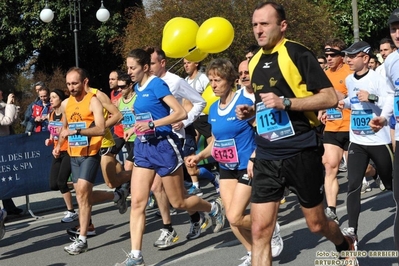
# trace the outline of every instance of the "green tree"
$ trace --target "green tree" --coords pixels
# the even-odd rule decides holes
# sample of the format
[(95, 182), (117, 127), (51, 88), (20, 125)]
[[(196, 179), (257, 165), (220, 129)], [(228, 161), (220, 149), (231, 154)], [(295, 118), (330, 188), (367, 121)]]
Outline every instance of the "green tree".
[[(217, 54), (211, 54), (203, 61), (207, 62), (216, 57), (222, 57), (229, 58), (236, 66), (241, 61), (245, 59), (245, 51), (248, 46), (256, 43), (252, 30), (251, 23), (251, 19), (254, 8), (258, 1), (256, 0), (221, 0), (217, 1), (211, 0), (198, 0), (194, 1), (182, 0), (163, 0), (159, 1), (153, 1), (151, 6), (145, 10), (136, 10), (132, 16), (127, 27), (125, 36), (117, 41), (121, 43), (119, 49), (120, 54), (125, 57), (128, 52), (134, 48), (143, 47), (149, 45), (161, 46), (163, 27), (169, 20), (175, 17), (184, 17), (189, 18), (195, 21), (200, 25), (209, 18), (218, 16), (223, 17), (230, 21), (233, 25), (235, 34), (233, 42), (227, 50)], [(298, 0), (294, 1), (284, 0), (279, 2), (285, 6), (289, 24), (289, 29), (286, 37), (302, 43), (307, 46), (315, 52), (318, 52), (327, 38), (332, 35), (336, 29), (335, 24), (330, 19), (323, 5), (317, 5), (310, 1), (306, 0)], [(168, 64), (172, 65), (176, 63), (179, 59), (170, 59)], [(183, 75), (182, 70), (178, 68), (173, 70)], [(182, 64), (177, 64), (180, 68)]]
[[(379, 41), (385, 37), (389, 37), (389, 31), (387, 23), (389, 16), (394, 9), (398, 7), (398, 1), (390, 0), (383, 1), (375, 0), (357, 0), (359, 25), (359, 35), (360, 39), (369, 42), (372, 47), (379, 48)], [(352, 4), (352, 0), (338, 0), (334, 1), (324, 0), (314, 0), (315, 3), (322, 6), (327, 7), (328, 14), (338, 27), (337, 36), (341, 38), (349, 45), (354, 42), (353, 25)]]

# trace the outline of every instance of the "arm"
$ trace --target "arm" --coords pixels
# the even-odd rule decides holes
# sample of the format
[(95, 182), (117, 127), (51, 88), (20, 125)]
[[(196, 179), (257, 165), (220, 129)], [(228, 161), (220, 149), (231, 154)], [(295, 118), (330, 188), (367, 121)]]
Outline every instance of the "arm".
[(179, 83), (180, 89), (179, 87), (178, 93), (181, 98), (186, 99), (191, 102), (193, 106), (187, 114), (187, 119), (182, 121), (184, 125), (184, 127), (186, 127), (194, 122), (198, 117), (206, 106), (206, 102), (197, 91), (188, 84), (185, 80), (181, 79)]
[(167, 125), (169, 125), (185, 119), (187, 118), (187, 113), (184, 109), (182, 105), (177, 101), (175, 97), (171, 95), (168, 95), (163, 98), (163, 101), (174, 111), (167, 116), (158, 120), (154, 121), (155, 127)]
[(6, 126), (10, 125), (14, 122), (16, 118), (17, 108), (13, 103), (14, 103), (14, 96), (13, 94), (9, 94), (8, 98), (7, 103), (5, 106), (5, 111), (4, 115), (0, 114), (0, 125)]
[(96, 96), (101, 103), (102, 105), (112, 116), (105, 120), (105, 126), (106, 128), (110, 128), (112, 127), (116, 124), (121, 121), (123, 117), (121, 113), (117, 107), (113, 104), (112, 103), (109, 97), (104, 93), (100, 91), (97, 91)]
[(204, 150), (197, 154), (188, 156), (185, 161), (186, 163), (189, 167), (193, 167), (197, 165), (200, 161), (207, 158), (211, 156), (212, 147), (213, 147), (215, 139), (213, 135), (212, 134), (212, 138), (210, 142)]

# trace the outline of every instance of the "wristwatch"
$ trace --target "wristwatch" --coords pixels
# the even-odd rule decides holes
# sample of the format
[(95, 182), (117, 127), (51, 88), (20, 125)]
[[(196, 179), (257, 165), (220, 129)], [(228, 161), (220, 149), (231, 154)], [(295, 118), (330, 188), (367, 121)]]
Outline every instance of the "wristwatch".
[(291, 104), (292, 104), (290, 99), (286, 98), (283, 99), (284, 110), (286, 110), (286, 111), (290, 109), (291, 108)]
[(149, 127), (152, 131), (155, 127), (155, 125), (153, 121), (149, 121), (148, 124)]
[(374, 102), (378, 102), (379, 97), (377, 95), (373, 94), (369, 94), (368, 99), (368, 101), (374, 103)]

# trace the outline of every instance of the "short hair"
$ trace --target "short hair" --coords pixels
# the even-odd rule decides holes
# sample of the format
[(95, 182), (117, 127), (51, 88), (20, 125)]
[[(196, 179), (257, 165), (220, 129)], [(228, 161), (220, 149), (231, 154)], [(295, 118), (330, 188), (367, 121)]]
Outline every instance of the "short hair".
[(160, 48), (156, 46), (148, 46), (143, 49), (147, 52), (147, 53), (151, 55), (152, 54), (155, 52), (156, 52), (158, 56), (158, 60), (160, 61), (164, 59), (166, 59), (166, 55), (164, 51)]
[(88, 73), (85, 69), (78, 67), (72, 67), (67, 71), (67, 75), (72, 72), (76, 72), (78, 73), (80, 77), (80, 81), (83, 82), (86, 78), (89, 79)]
[(40, 81), (38, 82), (37, 82), (33, 84), (33, 88), (36, 88), (37, 86), (41, 87), (39, 89), (43, 87), (46, 87), (44, 82)]
[(227, 80), (232, 89), (235, 85), (235, 83), (238, 76), (238, 74), (233, 64), (227, 59), (222, 58), (218, 58), (213, 60), (208, 64), (208, 65), (206, 69), (206, 73), (208, 76), (210, 72), (213, 72), (223, 79)]
[(325, 46), (338, 47), (340, 50), (341, 51), (345, 50), (347, 47), (346, 43), (341, 39), (337, 38), (331, 38), (329, 39), (325, 42)]
[(38, 91), (38, 92), (42, 91), (46, 91), (47, 96), (51, 95), (50, 94), (50, 90), (46, 87), (40, 87)]
[(123, 72), (119, 69), (115, 70), (113, 70), (109, 73), (113, 73), (113, 72), (117, 73), (117, 75), (118, 77), (124, 73), (125, 72)]
[(130, 75), (126, 74), (128, 73), (122, 73), (122, 74), (118, 76), (118, 82), (119, 80), (121, 81), (125, 81), (126, 83), (126, 85), (129, 85), (134, 82), (131, 79)]
[(140, 66), (144, 67), (146, 65), (151, 66), (151, 56), (149, 53), (142, 49), (137, 48), (129, 52), (128, 57), (127, 55), (128, 59), (130, 57), (136, 59)]
[(262, 2), (258, 4), (255, 8), (255, 10), (258, 10), (268, 5), (272, 6), (275, 10), (277, 15), (277, 22), (279, 25), (282, 21), (286, 20), (286, 14), (283, 6), (282, 5), (275, 2), (269, 1), (265, 1), (267, 2)]
[(396, 49), (396, 45), (394, 43), (391, 38), (384, 38), (380, 41), (380, 45), (387, 43), (389, 44), (391, 49), (395, 50)]
[(246, 50), (246, 53), (249, 53), (250, 52), (254, 54), (260, 49), (260, 46), (255, 44), (251, 44), (253, 45), (248, 46)]
[(321, 55), (320, 55), (316, 57), (318, 58), (316, 59), (322, 59), (324, 63), (327, 63), (327, 60), (325, 56)]

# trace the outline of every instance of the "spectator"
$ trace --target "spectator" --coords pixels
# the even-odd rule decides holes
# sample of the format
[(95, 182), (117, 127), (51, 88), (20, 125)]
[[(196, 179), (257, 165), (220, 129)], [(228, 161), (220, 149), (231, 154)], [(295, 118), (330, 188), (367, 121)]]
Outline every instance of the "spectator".
[(48, 88), (44, 87), (43, 87), (38, 90), (39, 100), (34, 103), (32, 107), (32, 115), (30, 120), (34, 126), (34, 132), (48, 131), (48, 116), (51, 111), (51, 105), (49, 99), (49, 97), (50, 93)]
[[(14, 103), (15, 97), (13, 93), (10, 93), (7, 98), (7, 104), (3, 100), (3, 91), (0, 90), (0, 136), (5, 136), (10, 135), (10, 125), (14, 122), (17, 117), (18, 110)], [(4, 199), (3, 202), (4, 209), (10, 214), (20, 214), (23, 210), (16, 207), (12, 199)], [(3, 225), (4, 221), (6, 214), (0, 222), (0, 230), (2, 230)], [(0, 236), (1, 238), (1, 233)]]
[(31, 121), (33, 110), (32, 108), (35, 103), (40, 100), (39, 96), (38, 95), (40, 89), (45, 87), (45, 84), (42, 82), (40, 81), (36, 83), (33, 86), (36, 92), (37, 96), (33, 102), (29, 104), (24, 114), (24, 119), (21, 123), (21, 125), (25, 126), (25, 133), (32, 132), (34, 127), (34, 125)]

